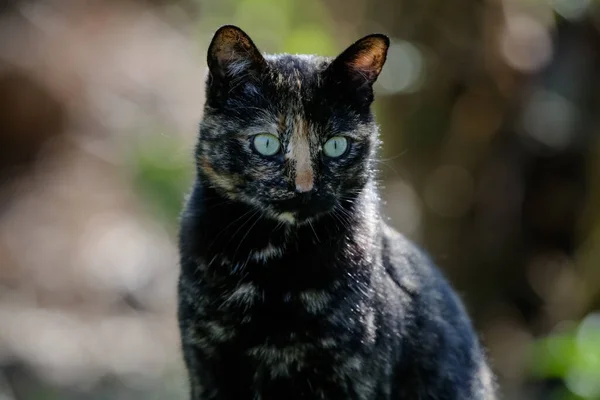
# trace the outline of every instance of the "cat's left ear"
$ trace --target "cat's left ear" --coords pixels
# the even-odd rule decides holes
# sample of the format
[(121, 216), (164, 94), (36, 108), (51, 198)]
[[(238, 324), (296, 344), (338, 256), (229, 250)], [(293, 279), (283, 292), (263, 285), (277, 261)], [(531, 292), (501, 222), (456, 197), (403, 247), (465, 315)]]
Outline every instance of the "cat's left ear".
[(244, 31), (237, 27), (232, 25), (225, 25), (218, 29), (214, 35), (208, 49), (207, 60), (208, 66), (212, 76), (216, 78), (230, 78), (238, 76), (245, 73), (254, 71), (258, 72), (266, 63), (263, 56), (250, 38)]
[(390, 42), (389, 38), (385, 35), (381, 34), (371, 34), (360, 39), (349, 47), (337, 57), (334, 60), (328, 68), (331, 73), (338, 78), (342, 76), (349, 78), (360, 85), (366, 84), (371, 87), (378, 77), (385, 63)]

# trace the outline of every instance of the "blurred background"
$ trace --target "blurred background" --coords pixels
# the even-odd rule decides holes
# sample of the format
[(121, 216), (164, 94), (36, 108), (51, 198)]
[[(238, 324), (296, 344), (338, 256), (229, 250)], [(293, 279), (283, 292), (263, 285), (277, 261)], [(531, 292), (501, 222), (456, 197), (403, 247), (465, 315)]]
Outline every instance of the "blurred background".
[(475, 321), (507, 399), (600, 400), (600, 20), (600, 2), (593, 0), (3, 0), (0, 5), (0, 400), (87, 399), (184, 399), (187, 391), (176, 327), (177, 217), (192, 175), (192, 153), (203, 103), (206, 46), (220, 24), (239, 24), (264, 51), (335, 55), (364, 34), (383, 31), (393, 39), (387, 63), (377, 83), (375, 108), (385, 143), (379, 162), (386, 209), (393, 225), (428, 250), (459, 291)]

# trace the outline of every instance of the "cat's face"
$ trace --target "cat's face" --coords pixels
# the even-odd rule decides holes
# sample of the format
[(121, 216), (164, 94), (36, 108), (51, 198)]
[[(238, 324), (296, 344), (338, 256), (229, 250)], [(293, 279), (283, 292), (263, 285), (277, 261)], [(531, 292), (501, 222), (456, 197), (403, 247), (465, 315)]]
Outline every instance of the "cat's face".
[(370, 108), (373, 98), (372, 85), (384, 64), (389, 42), (384, 35), (371, 35), (357, 42), (335, 59), (295, 55), (263, 56), (245, 33), (236, 27), (226, 26), (217, 31), (209, 48), (208, 61), (210, 72), (207, 81), (207, 98), (197, 151), (198, 169), (209, 184), (228, 197), (251, 204), (261, 210), (267, 216), (288, 222), (299, 223), (331, 211), (343, 201), (351, 200), (364, 186), (372, 173), (371, 163), (377, 140), (377, 130)]

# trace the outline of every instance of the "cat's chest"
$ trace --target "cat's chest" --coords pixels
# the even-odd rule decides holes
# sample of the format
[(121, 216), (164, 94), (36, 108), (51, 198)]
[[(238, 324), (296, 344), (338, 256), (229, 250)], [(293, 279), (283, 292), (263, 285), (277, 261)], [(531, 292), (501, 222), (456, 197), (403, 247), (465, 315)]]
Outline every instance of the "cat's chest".
[[(328, 278), (326, 273), (318, 277), (294, 276), (293, 269), (287, 268), (285, 264), (266, 267), (258, 264), (246, 265), (247, 270), (231, 275), (224, 275), (216, 279), (210, 279), (208, 272), (203, 278), (196, 281), (195, 297), (203, 300), (196, 304), (196, 323), (201, 325), (200, 335), (215, 345), (231, 343), (243, 350), (247, 350), (266, 343), (276, 346), (291, 346), (297, 343), (310, 343), (319, 347), (331, 347), (353, 337), (360, 336), (368, 310), (366, 298), (345, 278), (332, 276)], [(270, 353), (268, 351), (256, 351), (257, 355)]]
[(326, 336), (329, 332), (351, 328), (347, 326), (340, 328), (338, 316), (342, 313), (344, 305), (340, 298), (340, 292), (332, 287), (309, 288), (302, 285), (283, 285), (279, 287), (268, 285), (262, 280), (254, 280), (246, 278), (234, 283), (212, 285), (208, 284), (200, 286), (200, 291), (207, 300), (199, 310), (202, 318), (207, 321), (222, 325), (223, 329), (244, 339), (250, 347), (253, 341), (259, 342), (265, 340), (277, 343), (282, 343), (295, 339), (299, 334), (316, 338)]
[[(367, 354), (372, 352), (374, 333), (373, 321), (358, 307), (346, 307), (349, 302), (335, 291), (309, 289), (298, 291), (273, 291), (265, 290), (256, 284), (247, 281), (237, 286), (225, 291), (219, 301), (204, 310), (204, 318), (197, 320), (209, 327), (204, 334), (204, 339), (212, 343), (210, 358), (218, 361), (231, 373), (243, 380), (264, 398), (297, 398), (354, 398), (363, 398), (355, 394), (368, 386), (370, 370)], [(300, 391), (293, 395), (288, 392), (291, 386)], [(313, 396), (318, 387), (322, 390), (321, 396)]]
[[(186, 320), (191, 325), (184, 329), (190, 335), (185, 339), (194, 345), (218, 374), (235, 375), (238, 383), (243, 381), (245, 387), (262, 394), (263, 398), (290, 398), (289, 387), (296, 388), (301, 399), (319, 388), (328, 388), (323, 394), (324, 398), (369, 398), (355, 395), (359, 390), (355, 385), (370, 387), (366, 382), (374, 349), (377, 323), (366, 278), (358, 275), (360, 265), (344, 263), (330, 254), (289, 253), (273, 255), (268, 261), (245, 259), (243, 264), (229, 263), (227, 258), (204, 257), (207, 261), (194, 270), (194, 279), (184, 280), (194, 287), (189, 302), (194, 302), (195, 316)], [(245, 398), (245, 393), (234, 393), (233, 398)]]

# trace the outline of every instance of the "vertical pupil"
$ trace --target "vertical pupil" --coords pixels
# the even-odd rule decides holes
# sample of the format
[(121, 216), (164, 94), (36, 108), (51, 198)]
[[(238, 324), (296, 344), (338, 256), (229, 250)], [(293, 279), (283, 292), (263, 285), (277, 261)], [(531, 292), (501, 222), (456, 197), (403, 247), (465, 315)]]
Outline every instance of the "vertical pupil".
[(268, 139), (267, 138), (265, 145), (266, 148), (270, 147), (269, 146), (269, 144), (270, 140)]
[(337, 150), (337, 140), (334, 140), (334, 149)]

